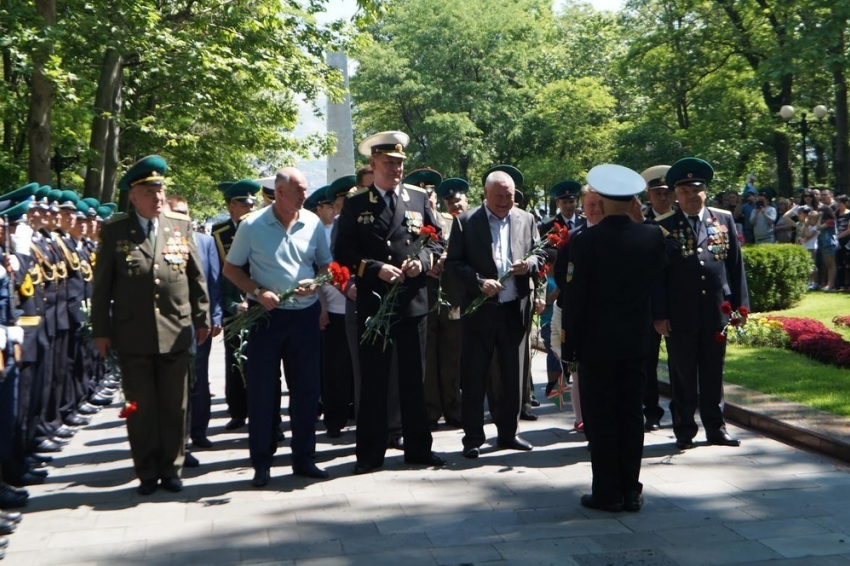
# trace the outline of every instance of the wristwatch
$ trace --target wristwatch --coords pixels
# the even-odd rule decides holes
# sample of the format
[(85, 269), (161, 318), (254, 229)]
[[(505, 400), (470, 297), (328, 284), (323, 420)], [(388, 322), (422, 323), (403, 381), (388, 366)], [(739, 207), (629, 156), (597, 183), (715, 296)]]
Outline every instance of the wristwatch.
[(258, 286), (254, 289), (252, 294), (256, 297), (259, 297), (262, 291), (262, 288)]

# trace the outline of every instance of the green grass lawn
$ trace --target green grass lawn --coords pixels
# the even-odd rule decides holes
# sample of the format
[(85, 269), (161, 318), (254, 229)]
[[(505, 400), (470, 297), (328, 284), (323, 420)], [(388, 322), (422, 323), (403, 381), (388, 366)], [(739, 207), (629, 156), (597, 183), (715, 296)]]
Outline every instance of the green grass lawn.
[[(724, 377), (725, 381), (835, 414), (850, 417), (850, 371), (813, 360), (801, 354), (789, 350), (772, 348), (757, 348), (734, 345), (728, 345)], [(830, 329), (842, 334), (846, 340), (850, 340), (850, 328), (834, 326), (831, 321), (836, 315), (850, 315), (850, 294), (813, 292), (807, 294), (798, 306), (794, 308), (766, 313), (770, 315), (809, 318), (821, 321)], [(662, 345), (661, 360), (666, 365), (666, 353)]]

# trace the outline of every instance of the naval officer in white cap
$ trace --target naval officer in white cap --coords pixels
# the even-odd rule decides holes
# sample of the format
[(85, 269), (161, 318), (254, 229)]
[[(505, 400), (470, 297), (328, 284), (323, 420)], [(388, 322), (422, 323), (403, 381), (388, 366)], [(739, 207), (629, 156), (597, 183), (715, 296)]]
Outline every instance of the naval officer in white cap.
[(646, 184), (640, 174), (619, 165), (606, 164), (595, 167), (587, 174), (588, 184), (600, 195), (603, 218), (599, 224), (576, 235), (570, 243), (570, 262), (567, 268), (564, 316), (565, 342), (563, 351), (568, 361), (575, 359), (581, 364), (580, 381), (583, 415), (591, 445), (592, 493), (581, 497), (582, 506), (608, 511), (639, 511), (642, 504), (642, 485), (639, 480), (644, 430), (642, 403), (645, 380), (645, 366), (651, 343), (651, 294), (667, 261), (664, 231), (659, 227), (635, 222), (631, 216), (640, 205), (636, 195), (644, 191)]

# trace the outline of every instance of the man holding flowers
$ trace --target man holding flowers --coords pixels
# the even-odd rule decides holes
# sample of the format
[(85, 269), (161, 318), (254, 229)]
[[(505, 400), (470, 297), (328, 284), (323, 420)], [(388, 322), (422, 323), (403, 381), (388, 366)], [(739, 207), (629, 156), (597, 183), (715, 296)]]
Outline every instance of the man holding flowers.
[[(315, 424), (320, 394), (320, 309), (314, 279), (325, 272), (332, 259), (323, 226), (316, 215), (301, 208), (306, 197), (307, 181), (303, 173), (293, 168), (282, 168), (275, 176), (275, 203), (245, 217), (240, 224), (226, 259), (223, 274), (249, 297), (249, 310), (237, 317), (252, 317), (247, 325), (235, 320), (229, 324), (249, 328), (247, 355), (249, 442), (250, 457), (255, 473), (252, 483), (255, 487), (265, 486), (269, 480), (273, 456), (277, 447), (277, 415), (280, 409), (279, 369), (282, 360), (290, 396), (292, 468), (295, 475), (319, 479), (327, 477), (327, 473), (316, 466), (313, 460), (315, 449)], [(260, 310), (258, 304), (266, 311), (259, 320), (251, 315)], [(241, 267), (248, 263), (252, 266), (250, 277)]]

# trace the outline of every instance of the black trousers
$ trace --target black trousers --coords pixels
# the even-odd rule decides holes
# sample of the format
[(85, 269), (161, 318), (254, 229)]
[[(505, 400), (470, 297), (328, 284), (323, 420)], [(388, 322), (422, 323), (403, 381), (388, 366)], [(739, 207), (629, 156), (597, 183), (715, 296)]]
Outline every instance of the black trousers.
[(716, 329), (674, 329), (667, 342), (672, 393), (671, 410), (674, 432), (677, 440), (690, 440), (697, 434), (698, 427), (695, 421), (695, 412), (698, 407), (707, 438), (726, 431), (723, 416), (723, 372), (726, 344), (715, 340)]
[(234, 353), (239, 349), (239, 336), (224, 340), (225, 349), (225, 397), (231, 419), (243, 419), (247, 418), (248, 411), (247, 402), (247, 393), (246, 382), (242, 374), (235, 365), (235, 360)]
[[(425, 366), (426, 329), (426, 316), (400, 318), (391, 328), (390, 335), (394, 345), (383, 350), (382, 339), (375, 344), (360, 344), (359, 357), (361, 380), (359, 406), (357, 410), (356, 453), (358, 464), (370, 467), (379, 467), (383, 464), (388, 438), (388, 387), (393, 359), (393, 348), (397, 351), (397, 373), (405, 458), (422, 460), (431, 454), (432, 438), (425, 411), (423, 386)], [(365, 328), (365, 314), (358, 313), (358, 332), (361, 336)]]
[(462, 330), (462, 320), (450, 320), (448, 308), (442, 308), (437, 312), (429, 312), (427, 325), (428, 329), (425, 386), (426, 411), (430, 421), (437, 421), (443, 415), (446, 420), (459, 419), (461, 415), (460, 376), (461, 372)]
[(483, 403), (489, 380), (489, 369), (495, 352), (498, 361), (499, 385), (496, 395), (498, 402), (491, 412), (500, 438), (510, 440), (517, 434), (519, 414), (521, 409), (526, 343), (526, 326), (519, 299), (505, 304), (486, 303), (475, 313), (463, 318), (463, 350), (460, 363), (464, 369), (462, 377), (462, 421), (465, 434), (463, 440), (464, 448), (480, 447), (485, 441)]
[(349, 413), (349, 406), (353, 403), (354, 391), (354, 379), (348, 342), (346, 334), (345, 314), (328, 313), (329, 322), (322, 332), (322, 357), (323, 361), (322, 398), (325, 427), (330, 430), (343, 428), (347, 424)]
[(644, 435), (642, 407), (646, 362), (643, 358), (620, 360), (598, 356), (581, 359), (580, 383), (583, 417), (591, 434), (592, 491), (594, 498), (603, 503), (620, 503), (626, 494), (642, 491), (642, 485), (639, 481)]
[(643, 414), (646, 420), (650, 422), (659, 422), (664, 414), (664, 410), (659, 404), (658, 375), (657, 370), (659, 359), (659, 351), (662, 337), (653, 327), (650, 329), (651, 335), (651, 339), (650, 352), (647, 358), (645, 371), (646, 375), (645, 389), (643, 399)]

